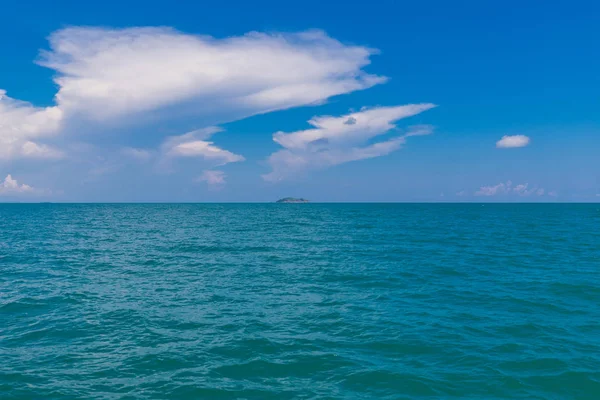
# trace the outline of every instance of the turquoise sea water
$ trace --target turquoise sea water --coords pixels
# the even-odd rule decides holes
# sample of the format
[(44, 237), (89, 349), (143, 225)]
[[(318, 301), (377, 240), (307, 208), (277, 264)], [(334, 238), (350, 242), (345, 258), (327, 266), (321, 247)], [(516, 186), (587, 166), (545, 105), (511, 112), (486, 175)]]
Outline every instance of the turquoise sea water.
[(0, 399), (465, 399), (600, 399), (600, 205), (502, 205), (332, 204), (28, 205), (0, 205)]

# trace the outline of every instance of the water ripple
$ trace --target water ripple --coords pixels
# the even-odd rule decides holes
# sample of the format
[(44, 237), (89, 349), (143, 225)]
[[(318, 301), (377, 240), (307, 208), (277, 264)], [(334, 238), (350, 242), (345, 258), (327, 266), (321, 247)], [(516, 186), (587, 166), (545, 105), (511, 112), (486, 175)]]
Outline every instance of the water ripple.
[(600, 399), (600, 278), (600, 214), (594, 205), (336, 205), (103, 205), (0, 205), (0, 391), (2, 399), (314, 399), (519, 398), (536, 399)]

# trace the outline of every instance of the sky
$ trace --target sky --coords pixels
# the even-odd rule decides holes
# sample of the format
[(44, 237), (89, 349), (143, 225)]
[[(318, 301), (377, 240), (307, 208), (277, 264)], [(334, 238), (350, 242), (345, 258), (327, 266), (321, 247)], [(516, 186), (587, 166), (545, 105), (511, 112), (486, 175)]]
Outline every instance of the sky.
[(386, 1), (221, 1), (217, 2), (167, 1), (3, 1), (1, 10), (0, 39), (0, 201), (103, 202), (262, 202), (290, 196), (326, 202), (600, 202), (600, 6), (594, 1)]

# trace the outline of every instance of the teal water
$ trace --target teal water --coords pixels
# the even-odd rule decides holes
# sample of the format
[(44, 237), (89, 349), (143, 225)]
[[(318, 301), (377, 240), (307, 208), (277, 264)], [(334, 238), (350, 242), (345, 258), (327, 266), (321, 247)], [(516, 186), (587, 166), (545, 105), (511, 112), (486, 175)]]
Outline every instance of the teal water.
[(388, 204), (251, 204), (109, 205), (0, 205), (0, 399), (369, 399), (600, 399), (600, 205)]

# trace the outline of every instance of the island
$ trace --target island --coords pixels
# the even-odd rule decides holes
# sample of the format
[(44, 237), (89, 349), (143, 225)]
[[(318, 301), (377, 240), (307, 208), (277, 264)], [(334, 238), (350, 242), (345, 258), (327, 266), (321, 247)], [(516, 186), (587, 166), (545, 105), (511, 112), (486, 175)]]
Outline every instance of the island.
[(288, 197), (284, 198), (283, 198), (276, 201), (276, 203), (309, 203), (309, 200), (301, 198), (297, 198)]

